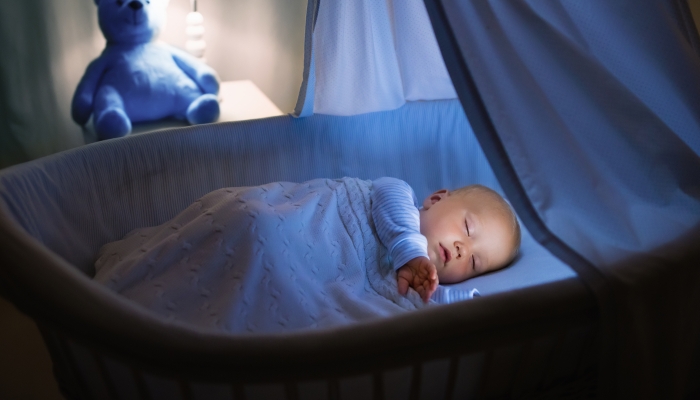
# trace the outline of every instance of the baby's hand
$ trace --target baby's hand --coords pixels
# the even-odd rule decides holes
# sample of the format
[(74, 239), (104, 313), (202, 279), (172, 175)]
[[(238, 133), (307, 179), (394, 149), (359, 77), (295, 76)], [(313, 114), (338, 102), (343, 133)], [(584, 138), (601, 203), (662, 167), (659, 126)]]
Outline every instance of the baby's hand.
[(410, 287), (417, 291), (426, 304), (437, 288), (438, 282), (437, 272), (434, 264), (427, 257), (416, 257), (397, 270), (397, 280), (398, 290), (401, 295), (405, 295)]

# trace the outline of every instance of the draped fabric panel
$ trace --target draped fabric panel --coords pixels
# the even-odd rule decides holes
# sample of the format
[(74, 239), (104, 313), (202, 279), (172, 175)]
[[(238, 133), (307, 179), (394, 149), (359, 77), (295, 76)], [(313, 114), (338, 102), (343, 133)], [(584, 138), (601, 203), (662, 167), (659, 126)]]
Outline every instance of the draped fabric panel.
[[(679, 398), (692, 382), (689, 367), (700, 340), (699, 296), (695, 292), (700, 283), (699, 261), (694, 248), (700, 237), (700, 59), (693, 45), (697, 33), (688, 30), (683, 6), (671, 1), (513, 1), (428, 0), (435, 24), (447, 24), (449, 33), (439, 37), (443, 52), (452, 52), (447, 64), (463, 104), (480, 100), (484, 110), (467, 116), (472, 122), (481, 117), (493, 132), (475, 131), (481, 142), (498, 143), (508, 156), (500, 161), (486, 151), (490, 163), (508, 163), (507, 168), (493, 166), (501, 182), (515, 181), (525, 195), (515, 199), (507, 184), (503, 187), (519, 211), (532, 209), (549, 231), (604, 276), (604, 286), (591, 285), (601, 303), (608, 358), (602, 362), (604, 392), (614, 397), (643, 398)], [(454, 75), (470, 75), (477, 93), (467, 93)]]
[(87, 64), (98, 55), (105, 42), (98, 27), (94, 3), (88, 0), (67, 0), (59, 2), (44, 0), (0, 1), (0, 60), (0, 168), (26, 161), (84, 144), (84, 137), (81, 128), (73, 122), (70, 116), (70, 100)]
[[(567, 243), (578, 243), (574, 248), (596, 265), (612, 264), (639, 251), (657, 247), (678, 237), (700, 222), (700, 205), (697, 190), (700, 177), (691, 173), (700, 167), (700, 60), (687, 42), (682, 41), (675, 20), (658, 18), (664, 6), (632, 7), (639, 15), (630, 16), (626, 8), (603, 3), (595, 8), (592, 2), (559, 2), (544, 4), (537, 2), (485, 2), (451, 1), (446, 3), (455, 33), (479, 87), (497, 130), (513, 161), (516, 171), (545, 223)], [(597, 240), (586, 241), (590, 231), (595, 231)], [(614, 24), (616, 14), (621, 23)]]
[[(311, 108), (314, 113), (334, 115), (351, 115), (396, 109), (408, 101), (448, 99), (457, 97), (439, 51), (425, 7), (421, 0), (366, 0), (347, 2), (313, 0), (308, 3), (305, 78), (295, 113), (299, 116), (310, 115)], [(313, 35), (309, 38), (308, 29), (313, 29)]]

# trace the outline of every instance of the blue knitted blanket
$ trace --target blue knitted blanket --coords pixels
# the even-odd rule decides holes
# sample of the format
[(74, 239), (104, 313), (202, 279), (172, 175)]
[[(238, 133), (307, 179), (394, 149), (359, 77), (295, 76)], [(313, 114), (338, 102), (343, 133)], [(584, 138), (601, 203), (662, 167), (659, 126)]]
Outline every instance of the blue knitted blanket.
[(167, 318), (227, 332), (274, 332), (335, 326), (387, 316), (424, 306), (416, 292), (410, 290), (406, 298), (398, 294), (395, 275), (373, 226), (370, 207), (371, 181), (346, 178), (337, 180), (320, 179), (298, 184), (278, 182), (256, 187), (225, 188), (207, 194), (164, 225), (133, 230), (122, 240), (105, 245), (98, 254), (96, 279), (126, 297)]

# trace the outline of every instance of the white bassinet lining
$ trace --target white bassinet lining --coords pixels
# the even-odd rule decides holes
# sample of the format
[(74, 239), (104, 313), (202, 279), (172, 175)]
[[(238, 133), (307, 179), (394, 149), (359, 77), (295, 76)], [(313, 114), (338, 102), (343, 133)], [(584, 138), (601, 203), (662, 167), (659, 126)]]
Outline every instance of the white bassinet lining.
[[(221, 124), (145, 134), (130, 138), (138, 144), (111, 141), (56, 155), (35, 163), (31, 168), (20, 166), (12, 168), (0, 178), (5, 205), (21, 216), (22, 226), (45, 245), (77, 267), (91, 275), (96, 252), (103, 244), (120, 239), (133, 229), (161, 224), (174, 216), (202, 195), (221, 187), (257, 185), (280, 180), (299, 182), (319, 177), (340, 178), (348, 175), (372, 180), (382, 176), (392, 176), (407, 180), (421, 199), (439, 188), (455, 188), (470, 183), (480, 183), (501, 190), (473, 135), (457, 100), (428, 102), (410, 102), (397, 110), (350, 117), (317, 116), (313, 118), (293, 119), (282, 117), (241, 124)], [(507, 269), (466, 281), (485, 295), (574, 277), (572, 270), (542, 248), (525, 229), (521, 253), (515, 264)], [(73, 154), (80, 151), (80, 162), (75, 161)]]

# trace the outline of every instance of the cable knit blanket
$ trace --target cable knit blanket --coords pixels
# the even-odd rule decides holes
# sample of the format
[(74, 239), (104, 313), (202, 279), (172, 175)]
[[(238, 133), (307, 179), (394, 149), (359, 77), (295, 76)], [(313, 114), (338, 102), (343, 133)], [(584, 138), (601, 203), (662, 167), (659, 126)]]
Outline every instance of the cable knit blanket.
[(371, 181), (345, 178), (338, 180), (320, 179), (298, 184), (277, 182), (257, 187), (225, 188), (207, 194), (164, 225), (134, 230), (122, 240), (105, 245), (98, 254), (96, 280), (132, 300), (163, 316), (204, 327), (231, 332), (275, 332), (341, 325), (394, 314), (424, 306), (416, 292), (412, 291), (405, 297), (398, 295), (395, 276), (373, 226), (370, 207)]

